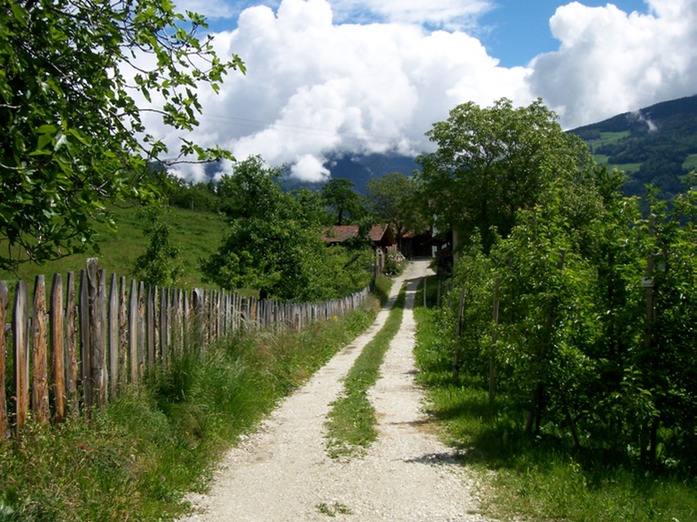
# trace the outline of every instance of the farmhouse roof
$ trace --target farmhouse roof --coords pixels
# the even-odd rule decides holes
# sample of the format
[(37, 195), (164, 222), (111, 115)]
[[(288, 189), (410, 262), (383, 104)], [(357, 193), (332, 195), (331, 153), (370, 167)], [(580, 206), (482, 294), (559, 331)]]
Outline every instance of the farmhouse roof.
[[(332, 227), (326, 233), (324, 237), (325, 241), (332, 244), (342, 243), (348, 240), (358, 238), (359, 232), (359, 225), (342, 225)], [(380, 224), (372, 227), (366, 236), (377, 246), (390, 246), (394, 244), (394, 239), (389, 226), (385, 224)]]

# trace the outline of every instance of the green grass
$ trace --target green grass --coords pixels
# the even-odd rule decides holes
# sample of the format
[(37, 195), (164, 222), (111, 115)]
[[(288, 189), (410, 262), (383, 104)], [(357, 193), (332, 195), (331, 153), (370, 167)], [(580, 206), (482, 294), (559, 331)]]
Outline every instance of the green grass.
[(682, 168), (688, 170), (692, 170), (697, 168), (697, 154), (690, 154), (685, 160), (682, 165)]
[[(592, 151), (594, 151), (603, 146), (616, 143), (630, 136), (630, 131), (625, 131), (623, 132), (601, 132), (599, 139), (590, 140), (587, 142)], [(641, 163), (629, 163), (627, 164), (611, 164), (610, 166), (628, 173), (638, 172), (641, 167)], [(608, 164), (609, 156), (604, 154), (598, 154), (596, 153), (592, 155), (597, 164)]]
[(608, 155), (600, 154), (594, 154), (593, 157), (596, 163), (601, 164), (607, 164), (609, 157)]
[(58, 425), (43, 427), (30, 422), (22, 436), (0, 443), (0, 521), (102, 521), (125, 520), (152, 521), (171, 520), (188, 510), (183, 498), (186, 491), (203, 491), (208, 483), (213, 466), (224, 450), (232, 445), (239, 434), (252, 430), (261, 418), (273, 408), (279, 399), (294, 390), (343, 346), (371, 324), (376, 314), (377, 299), (371, 308), (353, 313), (343, 319), (318, 322), (299, 333), (283, 332), (261, 332), (231, 339), (210, 348), (203, 354), (194, 352), (174, 361), (170, 367), (150, 376), (146, 385), (130, 388), (101, 411), (95, 411), (89, 419), (81, 417)]
[(345, 378), (343, 395), (333, 403), (326, 425), (327, 429), (327, 446), (329, 455), (333, 458), (346, 458), (358, 454), (376, 439), (377, 433), (375, 429), (376, 419), (374, 410), (367, 396), (367, 392), (376, 382), (380, 375), (379, 371), (391, 341), (399, 330), (402, 320), (406, 291), (405, 286), (401, 291), (383, 327), (364, 348)]
[(338, 503), (329, 504), (325, 503), (320, 503), (316, 505), (317, 511), (321, 514), (325, 515), (332, 518), (338, 515), (349, 515), (353, 514), (352, 510), (344, 504)]
[(625, 164), (616, 164), (610, 165), (619, 170), (623, 171), (627, 173), (633, 173), (637, 172), (641, 169), (642, 163), (629, 163)]
[(642, 163), (611, 164), (608, 163), (609, 157), (608, 155), (594, 154), (593, 157), (596, 163), (601, 164), (606, 164), (610, 167), (620, 170), (626, 173), (636, 173), (641, 169)]
[(600, 138), (595, 140), (591, 140), (590, 143), (594, 146), (598, 146), (615, 143), (631, 135), (631, 131), (624, 131), (620, 132), (600, 132)]
[[(488, 405), (488, 393), (481, 382), (471, 382), (465, 375), (455, 382), (452, 377), (452, 359), (435, 326), (435, 312), (433, 308), (423, 308), (423, 295), (416, 295), (417, 342), (415, 354), (419, 371), (417, 381), (426, 388), (430, 412), (442, 427), (448, 442), (462, 450), (464, 464), (470, 466), (478, 475), (484, 514), (502, 520), (625, 521), (680, 521), (697, 520), (697, 488), (693, 479), (682, 479), (670, 476), (655, 476), (630, 467), (616, 458), (586, 450), (576, 450), (564, 440), (547, 433), (536, 439), (527, 438), (523, 433), (523, 423), (498, 412), (505, 411), (506, 397), (497, 397), (496, 409)], [(432, 306), (435, 299), (430, 291), (426, 302)]]
[[(97, 245), (82, 254), (77, 254), (43, 264), (23, 263), (16, 273), (0, 271), (0, 280), (12, 282), (22, 278), (32, 285), (36, 275), (43, 274), (49, 283), (54, 273), (61, 273), (65, 277), (68, 271), (78, 271), (85, 267), (85, 262), (88, 257), (99, 257), (100, 267), (121, 276), (133, 277), (133, 269), (136, 258), (145, 252), (149, 242), (143, 233), (141, 220), (138, 216), (136, 207), (121, 208), (113, 207), (114, 217), (117, 227), (117, 231), (110, 231), (103, 225), (98, 226), (99, 238)], [(194, 211), (172, 207), (168, 223), (171, 228), (171, 240), (173, 245), (179, 248), (184, 274), (177, 287), (188, 288), (201, 285), (202, 272), (198, 269), (199, 259), (209, 257), (218, 247), (223, 238), (225, 228), (223, 218), (215, 213)]]

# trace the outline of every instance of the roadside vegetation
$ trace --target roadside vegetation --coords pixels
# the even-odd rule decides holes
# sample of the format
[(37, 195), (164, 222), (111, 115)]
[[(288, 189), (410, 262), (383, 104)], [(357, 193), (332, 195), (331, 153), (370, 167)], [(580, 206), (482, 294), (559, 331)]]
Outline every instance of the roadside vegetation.
[(660, 473), (650, 473), (612, 452), (590, 448), (575, 448), (572, 441), (555, 430), (545, 429), (537, 437), (526, 436), (523, 424), (513, 422), (511, 415), (515, 410), (515, 401), (509, 392), (498, 394), (494, 404), (490, 404), (486, 380), (464, 371), (455, 379), (452, 370), (452, 352), (443, 339), (439, 324), (442, 311), (436, 308), (437, 283), (434, 276), (427, 281), (427, 306), (423, 307), (423, 295), (420, 290), (416, 297), (417, 345), (415, 354), (418, 368), (417, 382), (426, 388), (428, 409), (443, 429), (442, 434), (447, 443), (462, 450), (462, 462), (477, 473), (484, 514), (502, 520), (563, 520), (571, 522), (612, 521), (693, 521), (697, 515), (697, 489), (693, 478), (666, 470)]
[(41, 426), (31, 423), (22, 436), (0, 443), (0, 521), (90, 520), (99, 521), (123, 520), (156, 521), (171, 519), (186, 512), (185, 492), (205, 490), (213, 466), (224, 450), (232, 445), (240, 434), (253, 430), (262, 416), (271, 410), (280, 398), (292, 392), (337, 351), (372, 323), (378, 307), (377, 300), (372, 298), (372, 306), (343, 318), (317, 323), (298, 333), (264, 331), (235, 337), (210, 347), (203, 354), (192, 347), (186, 355), (149, 377), (147, 385), (129, 388), (102, 411), (93, 411), (89, 418), (79, 417), (58, 425)]
[(687, 176), (685, 189), (668, 203), (650, 186), (645, 201), (622, 195), (624, 174), (596, 165), (579, 139), (562, 131), (554, 114), (537, 102), (518, 109), (504, 99), (485, 109), (467, 103), (451, 111), (448, 121), (436, 123), (428, 134), (440, 147), (420, 160), (424, 168), (418, 175), (437, 213), (441, 228), (455, 230), (454, 263), (442, 280), (444, 291), (439, 307), (423, 312), (418, 351), (422, 383), (429, 387), (434, 411), (445, 423), (454, 442), (465, 449), (468, 461), (496, 471), (493, 489), (486, 494), (491, 512), (505, 518), (520, 515), (534, 519), (593, 520), (693, 520), (697, 514), (694, 448), (697, 441), (697, 330), (697, 172)]

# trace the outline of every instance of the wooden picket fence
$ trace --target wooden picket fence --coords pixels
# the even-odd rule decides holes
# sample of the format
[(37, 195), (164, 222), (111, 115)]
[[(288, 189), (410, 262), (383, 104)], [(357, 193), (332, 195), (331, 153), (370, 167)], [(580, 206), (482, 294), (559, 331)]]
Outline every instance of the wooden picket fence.
[[(204, 350), (217, 340), (237, 332), (263, 328), (301, 328), (315, 321), (343, 315), (364, 303), (369, 289), (341, 299), (313, 304), (287, 303), (243, 297), (223, 290), (188, 290), (147, 287), (141, 282), (111, 275), (99, 269), (97, 258), (90, 258), (76, 281), (75, 272), (69, 272), (65, 286), (61, 274), (55, 274), (48, 300), (44, 276), (37, 276), (31, 310), (26, 282), (18, 281), (10, 320), (7, 283), (0, 280), (0, 441), (21, 431), (30, 415), (39, 423), (60, 422), (70, 415), (104, 405), (129, 383), (139, 383), (147, 371), (159, 365), (165, 365), (188, 349)], [(12, 376), (12, 389), (5, 389)]]

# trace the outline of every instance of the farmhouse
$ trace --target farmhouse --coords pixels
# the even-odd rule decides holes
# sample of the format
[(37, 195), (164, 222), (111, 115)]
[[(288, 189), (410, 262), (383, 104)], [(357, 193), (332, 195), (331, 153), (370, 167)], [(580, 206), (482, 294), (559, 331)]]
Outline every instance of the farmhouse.
[[(325, 242), (330, 245), (350, 243), (359, 239), (359, 225), (337, 225), (328, 229), (324, 236)], [(395, 242), (394, 237), (388, 225), (384, 224), (380, 224), (372, 227), (364, 239), (369, 239), (372, 243), (374, 248), (386, 250), (394, 246)]]

